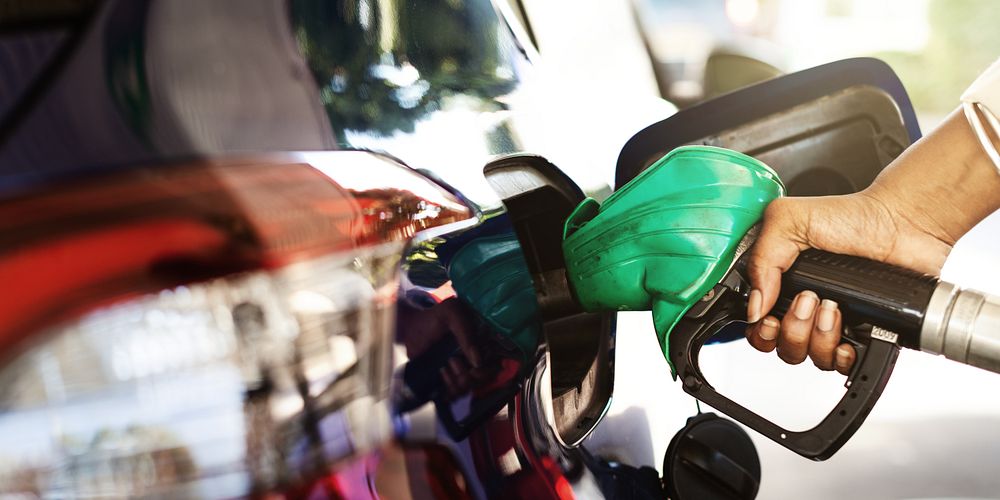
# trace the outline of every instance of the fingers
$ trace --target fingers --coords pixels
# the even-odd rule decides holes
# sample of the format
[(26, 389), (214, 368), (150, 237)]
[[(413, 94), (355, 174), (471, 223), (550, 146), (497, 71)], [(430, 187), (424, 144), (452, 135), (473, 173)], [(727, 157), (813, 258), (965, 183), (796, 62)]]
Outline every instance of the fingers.
[(454, 399), (464, 395), (483, 385), (491, 380), (498, 367), (473, 367), (462, 355), (454, 355), (439, 370), (443, 382), (449, 399)]
[(810, 338), (815, 322), (816, 310), (819, 304), (819, 298), (814, 292), (806, 291), (797, 295), (787, 314), (785, 314), (781, 322), (780, 334), (777, 343), (778, 357), (790, 364), (798, 364), (806, 359), (810, 342)]
[(459, 396), (465, 393), (470, 389), (469, 378), (467, 375), (469, 368), (466, 362), (457, 356), (451, 358), (447, 364), (440, 368), (440, 373), (448, 394), (452, 398)]
[(798, 246), (793, 245), (789, 246), (787, 240), (777, 241), (766, 239), (762, 243), (759, 239), (751, 251), (751, 257), (747, 267), (751, 288), (748, 303), (747, 319), (751, 323), (755, 323), (772, 309), (779, 295), (782, 273), (793, 264), (799, 252)]
[(746, 331), (746, 335), (749, 342), (754, 348), (762, 352), (770, 352), (774, 350), (776, 346), (776, 341), (780, 325), (779, 321), (774, 316), (768, 316), (753, 325), (749, 325)]
[(856, 355), (854, 348), (847, 344), (842, 344), (835, 350), (835, 364), (837, 371), (844, 375), (848, 375), (852, 366), (855, 361)]
[(808, 357), (821, 370), (836, 370), (844, 375), (848, 374), (856, 358), (856, 352), (850, 344), (841, 344), (841, 334), (843, 327), (842, 316), (837, 303), (831, 300), (821, 300), (813, 291), (804, 291), (795, 297), (788, 311), (780, 322), (773, 316), (767, 316), (756, 323), (748, 326), (746, 333), (747, 340), (754, 348), (762, 352), (770, 352), (776, 349), (780, 359), (790, 364), (799, 364)]
[(755, 323), (767, 314), (775, 304), (779, 295), (781, 276), (794, 262), (800, 251), (805, 248), (804, 237), (797, 229), (800, 225), (795, 218), (800, 215), (794, 205), (800, 201), (794, 199), (780, 198), (772, 202), (765, 211), (761, 233), (751, 249), (747, 270), (752, 289), (750, 293), (747, 315), (749, 323)]
[(471, 319), (471, 315), (458, 299), (448, 299), (434, 307), (438, 317), (447, 328), (454, 336), (462, 351), (473, 367), (482, 367), (482, 360), (475, 342), (476, 338), (476, 328)]
[(815, 324), (809, 342), (809, 356), (817, 367), (823, 370), (833, 370), (835, 366), (834, 353), (840, 342), (840, 334), (842, 326), (841, 314), (837, 303), (831, 300), (822, 300), (817, 311)]

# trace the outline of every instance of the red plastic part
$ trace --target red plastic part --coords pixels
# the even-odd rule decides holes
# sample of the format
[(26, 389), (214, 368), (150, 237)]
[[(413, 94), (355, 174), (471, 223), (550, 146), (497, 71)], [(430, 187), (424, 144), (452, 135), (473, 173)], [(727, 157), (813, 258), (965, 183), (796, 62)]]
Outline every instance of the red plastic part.
[[(128, 171), (58, 186), (0, 202), (0, 340), (0, 354), (35, 331), (72, 318), (100, 306), (176, 286), (248, 270), (271, 269), (324, 255), (412, 237), (419, 230), (471, 218), (473, 212), (448, 192), (405, 167), (375, 155), (356, 152), (334, 152), (323, 155), (324, 173), (295, 155), (276, 155), (230, 161), (208, 161)], [(325, 173), (339, 170), (364, 168), (369, 180), (361, 191), (339, 183)], [(370, 188), (370, 179), (377, 179), (378, 188)]]

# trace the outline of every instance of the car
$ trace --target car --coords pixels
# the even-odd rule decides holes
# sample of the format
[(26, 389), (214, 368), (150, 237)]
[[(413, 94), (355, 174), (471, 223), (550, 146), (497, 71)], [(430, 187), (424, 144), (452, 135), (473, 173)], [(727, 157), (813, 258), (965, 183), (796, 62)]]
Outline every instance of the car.
[[(890, 69), (874, 60), (851, 61), (773, 80), (673, 114), (676, 109), (658, 97), (649, 60), (607, 52), (608, 44), (642, 45), (639, 37), (613, 41), (546, 38), (545, 27), (562, 21), (550, 7), (522, 2), (253, 0), (206, 2), (141, 1), (21, 3), (1, 20), (6, 93), (0, 103), (0, 391), (0, 497), (382, 498), (694, 498), (685, 486), (730, 489), (716, 464), (704, 466), (709, 480), (686, 479), (650, 461), (652, 435), (682, 428), (682, 422), (642, 422), (642, 414), (614, 411), (615, 374), (623, 363), (617, 332), (630, 317), (580, 311), (564, 276), (560, 242), (562, 223), (584, 196), (607, 197), (609, 180), (619, 187), (673, 146), (698, 142), (754, 153), (777, 169), (793, 194), (833, 194), (860, 189), (919, 135), (908, 99)], [(631, 21), (626, 3), (592, 2), (593, 15), (571, 18), (581, 30)], [(753, 497), (759, 487), (760, 464), (739, 476), (738, 494)], [(572, 52), (579, 62), (603, 53), (606, 66), (558, 64)], [(848, 170), (828, 166), (846, 155), (856, 160)], [(625, 68), (633, 78), (611, 86)]]
[[(522, 136), (540, 145), (552, 120), (545, 106), (571, 109), (567, 88), (578, 86), (590, 98), (597, 85), (558, 86), (536, 69), (538, 54), (510, 5), (488, 2), (354, 2), (242, 0), (225, 2), (124, 1), (32, 4), (5, 14), (2, 173), (4, 242), (0, 412), (0, 495), (7, 497), (95, 496), (108, 497), (485, 497), (516, 490), (530, 496), (568, 496), (573, 475), (550, 432), (528, 427), (524, 411), (538, 411), (538, 401), (522, 395), (542, 352), (531, 280), (499, 199), (481, 172), (493, 156), (526, 150)], [(616, 150), (594, 147), (607, 132), (580, 123), (574, 141), (596, 136), (589, 147), (563, 157), (611, 166)], [(609, 395), (609, 377), (603, 386), (577, 441), (596, 423)], [(602, 348), (608, 363), (610, 324), (600, 324)], [(607, 168), (581, 184), (599, 187), (611, 174)], [(648, 85), (654, 108), (672, 110)], [(622, 142), (638, 123), (616, 132)]]

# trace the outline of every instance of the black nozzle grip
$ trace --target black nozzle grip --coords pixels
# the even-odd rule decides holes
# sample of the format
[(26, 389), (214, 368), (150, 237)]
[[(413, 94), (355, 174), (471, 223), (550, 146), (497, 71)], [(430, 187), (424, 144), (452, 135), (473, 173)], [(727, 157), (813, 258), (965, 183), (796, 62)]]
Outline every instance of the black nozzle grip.
[(801, 253), (791, 268), (782, 277), (781, 297), (786, 306), (798, 293), (810, 289), (822, 298), (836, 301), (844, 317), (845, 326), (857, 325), (866, 323), (880, 327), (898, 334), (900, 346), (919, 349), (919, 336), (927, 306), (938, 283), (937, 278), (896, 266), (858, 257), (842, 255), (814, 249), (809, 249)]
[(699, 367), (699, 353), (705, 343), (728, 324), (745, 319), (745, 303), (740, 295), (721, 285), (718, 289), (718, 299), (707, 313), (697, 318), (683, 317), (670, 333), (670, 358), (686, 392), (716, 409), (802, 456), (815, 460), (824, 460), (830, 457), (850, 438), (863, 422), (880, 396), (890, 376), (900, 349), (895, 343), (871, 340), (858, 347), (858, 357), (847, 384), (848, 390), (830, 413), (814, 428), (804, 431), (792, 431), (783, 428), (717, 392), (705, 378)]

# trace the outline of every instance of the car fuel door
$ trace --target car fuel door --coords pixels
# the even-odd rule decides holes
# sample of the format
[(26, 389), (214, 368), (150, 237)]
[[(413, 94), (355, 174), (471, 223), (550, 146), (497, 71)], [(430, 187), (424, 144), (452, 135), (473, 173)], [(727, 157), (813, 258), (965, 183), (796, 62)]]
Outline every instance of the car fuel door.
[(566, 275), (562, 246), (563, 225), (573, 209), (584, 199), (584, 193), (568, 176), (540, 155), (516, 154), (495, 159), (484, 167), (484, 173), (491, 186), (502, 200), (521, 246), (535, 288), (545, 344), (544, 355), (538, 361), (534, 379), (527, 389), (535, 392), (528, 400), (537, 405), (533, 410), (543, 414), (539, 420), (547, 423), (563, 447), (575, 447), (590, 434), (603, 417), (610, 405), (613, 386), (614, 360), (614, 312), (585, 313), (573, 297)]
[(620, 154), (616, 170), (616, 190), (673, 148), (688, 144), (712, 145), (736, 150), (758, 158), (773, 168), (783, 180), (789, 196), (808, 196), (846, 194), (866, 188), (879, 172), (921, 135), (911, 103), (898, 77), (884, 62), (869, 57), (839, 61), (768, 80), (692, 106), (644, 129), (630, 139)]

